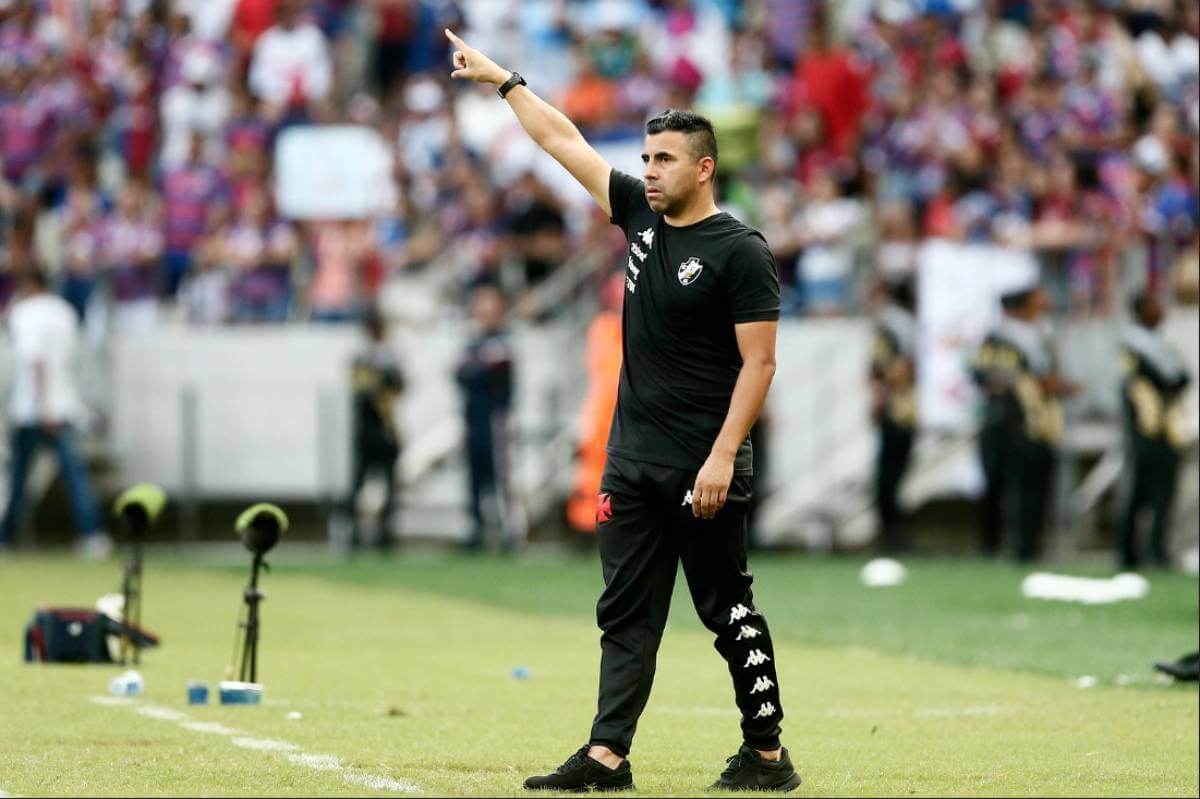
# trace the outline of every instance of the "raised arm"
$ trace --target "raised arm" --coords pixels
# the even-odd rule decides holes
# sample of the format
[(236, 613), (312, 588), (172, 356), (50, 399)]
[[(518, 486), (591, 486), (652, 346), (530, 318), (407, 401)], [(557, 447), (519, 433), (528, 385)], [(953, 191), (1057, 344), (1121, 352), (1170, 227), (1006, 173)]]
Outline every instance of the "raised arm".
[[(608, 217), (612, 213), (609, 200), (609, 179), (612, 168), (587, 142), (572, 122), (562, 113), (539, 97), (526, 86), (518, 85), (507, 93), (506, 98), (523, 128), (540, 147), (558, 161), (590, 194)], [(460, 38), (447, 29), (444, 33), (457, 49), (453, 54), (454, 70), (450, 77), (500, 86), (510, 78), (511, 71), (502, 68), (481, 52), (470, 47)]]

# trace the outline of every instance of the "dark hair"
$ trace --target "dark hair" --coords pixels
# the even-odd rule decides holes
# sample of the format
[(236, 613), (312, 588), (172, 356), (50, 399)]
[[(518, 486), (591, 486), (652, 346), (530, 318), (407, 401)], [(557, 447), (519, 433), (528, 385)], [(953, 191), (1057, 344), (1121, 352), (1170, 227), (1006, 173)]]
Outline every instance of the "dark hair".
[(1001, 304), (1004, 311), (1016, 311), (1025, 307), (1033, 296), (1035, 289), (1030, 288), (1006, 293), (1001, 296)]
[(716, 163), (718, 156), (717, 143), (712, 123), (706, 118), (692, 111), (673, 109), (666, 109), (646, 122), (645, 131), (648, 136), (667, 131), (676, 131), (686, 134), (693, 154), (698, 159), (709, 157)]
[(905, 277), (893, 280), (888, 283), (888, 294), (893, 302), (897, 305), (911, 312), (915, 310), (916, 304), (916, 300), (913, 281), (911, 277)]
[(1135, 320), (1141, 321), (1144, 317), (1152, 296), (1148, 291), (1143, 290), (1136, 293), (1132, 298), (1130, 302), (1130, 311)]
[(30, 265), (21, 270), (18, 280), (19, 285), (33, 286), (39, 291), (44, 291), (49, 288), (50, 282), (47, 273), (35, 265)]

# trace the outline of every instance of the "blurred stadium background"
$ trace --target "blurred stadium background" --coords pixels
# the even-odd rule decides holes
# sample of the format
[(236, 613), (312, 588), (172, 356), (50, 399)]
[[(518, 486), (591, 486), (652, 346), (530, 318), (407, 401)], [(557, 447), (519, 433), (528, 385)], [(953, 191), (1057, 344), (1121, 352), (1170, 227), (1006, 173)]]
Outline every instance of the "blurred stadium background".
[[(975, 448), (979, 402), (965, 364), (993, 319), (1005, 272), (1034, 266), (1051, 299), (1060, 368), (1085, 389), (1067, 402), (1066, 436), (1058, 452), (1048, 558), (1110, 553), (1123, 476), (1118, 343), (1133, 293), (1147, 288), (1167, 305), (1166, 332), (1197, 372), (1198, 5), (1168, 0), (861, 0), (829, 4), (808, 0), (195, 0), (0, 1), (0, 304), (8, 303), (20, 272), (40, 263), (81, 316), (86, 346), (78, 369), (89, 413), (80, 440), (101, 499), (140, 479), (161, 483), (175, 499), (163, 535), (189, 542), (227, 536), (228, 509), (262, 497), (285, 504), (296, 521), (296, 538), (345, 543), (346, 523), (337, 510), (351, 483), (351, 360), (364, 338), (356, 321), (371, 308), (383, 314), (407, 384), (395, 408), (403, 441), (396, 526), (403, 540), (462, 542), (469, 528), (461, 401), (453, 372), (470, 330), (468, 304), (474, 287), (493, 283), (505, 293), (514, 354), (513, 483), (533, 544), (572, 539), (566, 511), (585, 427), (588, 328), (604, 307), (603, 284), (621, 269), (621, 238), (559, 166), (538, 151), (488, 89), (449, 83), (444, 26), (529, 79), (531, 87), (563, 109), (615, 166), (638, 175), (642, 120), (664, 106), (696, 107), (719, 129), (721, 207), (763, 230), (775, 252), (785, 293), (777, 375), (760, 432), (756, 544), (823, 550), (867, 548), (876, 538), (871, 485), (875, 448), (866, 379), (880, 278), (914, 275), (922, 330), (917, 362), (921, 433), (901, 497), (923, 550), (960, 553), (976, 548), (974, 503), (983, 485)], [(46, 453), (29, 483), (31, 521), (15, 539), (19, 547), (67, 542), (73, 526), (66, 494)], [(1188, 433), (1172, 542), (1175, 557), (1194, 551), (1198, 531), (1195, 387), (1185, 398)], [(382, 491), (365, 491), (360, 504), (378, 504)]]

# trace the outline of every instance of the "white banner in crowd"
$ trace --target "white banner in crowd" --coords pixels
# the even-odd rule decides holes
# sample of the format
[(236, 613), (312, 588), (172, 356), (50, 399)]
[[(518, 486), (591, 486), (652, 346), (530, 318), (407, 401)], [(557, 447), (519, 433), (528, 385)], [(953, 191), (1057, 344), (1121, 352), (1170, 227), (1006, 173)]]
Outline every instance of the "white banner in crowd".
[(294, 219), (359, 219), (372, 217), (395, 206), (396, 194), (392, 172), (392, 154), (385, 141), (371, 128), (361, 126), (337, 125), (333, 126), (299, 126), (287, 128), (279, 137), (275, 151), (276, 203), (283, 216)]
[(973, 353), (1000, 315), (999, 296), (1005, 289), (1035, 283), (1038, 273), (1037, 264), (1029, 252), (986, 245), (964, 244), (942, 240), (931, 240), (922, 246), (918, 258), (918, 302), (920, 325), (918, 396), (922, 427), (961, 432), (971, 432), (977, 423), (977, 392), (971, 380), (969, 368)]

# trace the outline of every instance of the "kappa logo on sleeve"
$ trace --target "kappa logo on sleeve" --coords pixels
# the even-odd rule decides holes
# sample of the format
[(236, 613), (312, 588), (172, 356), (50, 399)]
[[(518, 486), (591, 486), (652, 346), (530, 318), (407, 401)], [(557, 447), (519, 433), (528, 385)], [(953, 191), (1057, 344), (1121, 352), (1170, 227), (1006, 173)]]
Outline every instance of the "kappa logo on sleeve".
[(699, 276), (703, 269), (703, 265), (698, 258), (693, 256), (684, 261), (679, 267), (677, 274), (678, 279), (681, 285), (687, 286), (694, 282)]
[(647, 229), (639, 232), (638, 235), (642, 241), (648, 248), (652, 246), (654, 236), (654, 232), (653, 228), (647, 228)]

